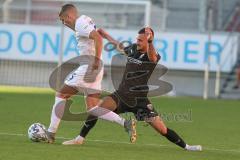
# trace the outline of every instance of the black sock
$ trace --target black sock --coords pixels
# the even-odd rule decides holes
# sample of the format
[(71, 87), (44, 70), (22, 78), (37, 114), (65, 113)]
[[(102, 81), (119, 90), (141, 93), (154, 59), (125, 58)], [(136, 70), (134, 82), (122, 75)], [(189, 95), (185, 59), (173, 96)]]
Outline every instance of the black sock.
[(167, 134), (165, 136), (167, 139), (173, 143), (174, 143), (179, 146), (183, 148), (185, 148), (186, 144), (180, 137), (176, 132), (168, 128), (167, 129)]
[(98, 119), (97, 118), (97, 117), (90, 115), (89, 115), (84, 123), (84, 125), (81, 129), (80, 134), (81, 137), (85, 138), (89, 132), (95, 125)]

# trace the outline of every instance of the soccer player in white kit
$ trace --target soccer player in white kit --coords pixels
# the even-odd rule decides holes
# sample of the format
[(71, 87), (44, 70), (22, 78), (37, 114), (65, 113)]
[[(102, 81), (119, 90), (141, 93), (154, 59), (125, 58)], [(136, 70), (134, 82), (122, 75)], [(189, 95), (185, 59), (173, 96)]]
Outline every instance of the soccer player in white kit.
[[(101, 88), (101, 83), (103, 75), (103, 66), (93, 82), (86, 82), (85, 77), (87, 77), (86, 74), (89, 74), (88, 69), (89, 67), (91, 71), (90, 73), (94, 73), (101, 66), (100, 64), (103, 45), (103, 41), (101, 36), (96, 29), (96, 26), (91, 18), (85, 15), (79, 16), (77, 9), (74, 5), (70, 4), (65, 4), (60, 10), (59, 17), (63, 24), (71, 29), (75, 32), (75, 36), (77, 41), (78, 47), (82, 55), (93, 56), (95, 57), (93, 61), (89, 60), (89, 64), (79, 66), (76, 70), (70, 73), (65, 80), (63, 87), (56, 93), (55, 102), (52, 109), (51, 120), (48, 130), (46, 132), (48, 139), (49, 144), (55, 142), (55, 135), (59, 126), (61, 119), (58, 113), (63, 113), (67, 99), (76, 94), (80, 92), (78, 91), (84, 92), (87, 109), (89, 114), (102, 119), (117, 123), (124, 127), (129, 134), (131, 140), (131, 136), (136, 136), (135, 124), (135, 120), (126, 120), (115, 113), (109, 110), (99, 107), (98, 108), (99, 99)], [(80, 136), (78, 142), (85, 138)]]

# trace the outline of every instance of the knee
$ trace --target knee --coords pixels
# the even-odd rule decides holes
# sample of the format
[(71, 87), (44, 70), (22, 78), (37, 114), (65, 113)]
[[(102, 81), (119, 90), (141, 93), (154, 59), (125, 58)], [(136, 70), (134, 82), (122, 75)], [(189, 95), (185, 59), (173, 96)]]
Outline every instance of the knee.
[(167, 133), (167, 127), (165, 126), (161, 128), (160, 133), (161, 135), (165, 136)]
[(165, 124), (161, 121), (157, 120), (158, 121), (149, 122), (150, 125), (159, 133), (164, 136), (167, 134), (167, 128)]
[(67, 99), (71, 97), (71, 95), (59, 93), (56, 93), (56, 97), (62, 98), (63, 99)]

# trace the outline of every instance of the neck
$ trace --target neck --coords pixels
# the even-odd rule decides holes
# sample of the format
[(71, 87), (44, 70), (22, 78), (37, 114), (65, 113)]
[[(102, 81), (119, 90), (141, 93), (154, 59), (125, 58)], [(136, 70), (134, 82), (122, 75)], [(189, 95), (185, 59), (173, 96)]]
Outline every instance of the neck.
[(72, 28), (75, 32), (75, 29), (76, 19), (73, 23), (72, 27), (74, 28)]
[(72, 24), (71, 27), (71, 29), (75, 31), (75, 28), (77, 17)]

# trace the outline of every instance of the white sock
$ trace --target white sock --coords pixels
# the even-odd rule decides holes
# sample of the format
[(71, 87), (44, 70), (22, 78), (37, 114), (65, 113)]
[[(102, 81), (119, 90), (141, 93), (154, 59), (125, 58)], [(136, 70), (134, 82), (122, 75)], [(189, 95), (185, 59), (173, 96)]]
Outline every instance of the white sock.
[(117, 114), (105, 108), (96, 106), (87, 111), (92, 115), (97, 116), (98, 118), (113, 122), (117, 123), (123, 126), (124, 126), (125, 119), (121, 117)]
[(85, 138), (79, 135), (74, 139), (77, 141), (81, 141), (85, 140)]
[(188, 149), (189, 147), (188, 143), (187, 145), (186, 143), (185, 149)]
[(52, 108), (51, 119), (51, 120), (48, 130), (49, 132), (56, 133), (60, 123), (61, 119), (63, 115), (66, 102), (66, 99), (61, 98), (57, 97), (55, 97), (55, 102)]

